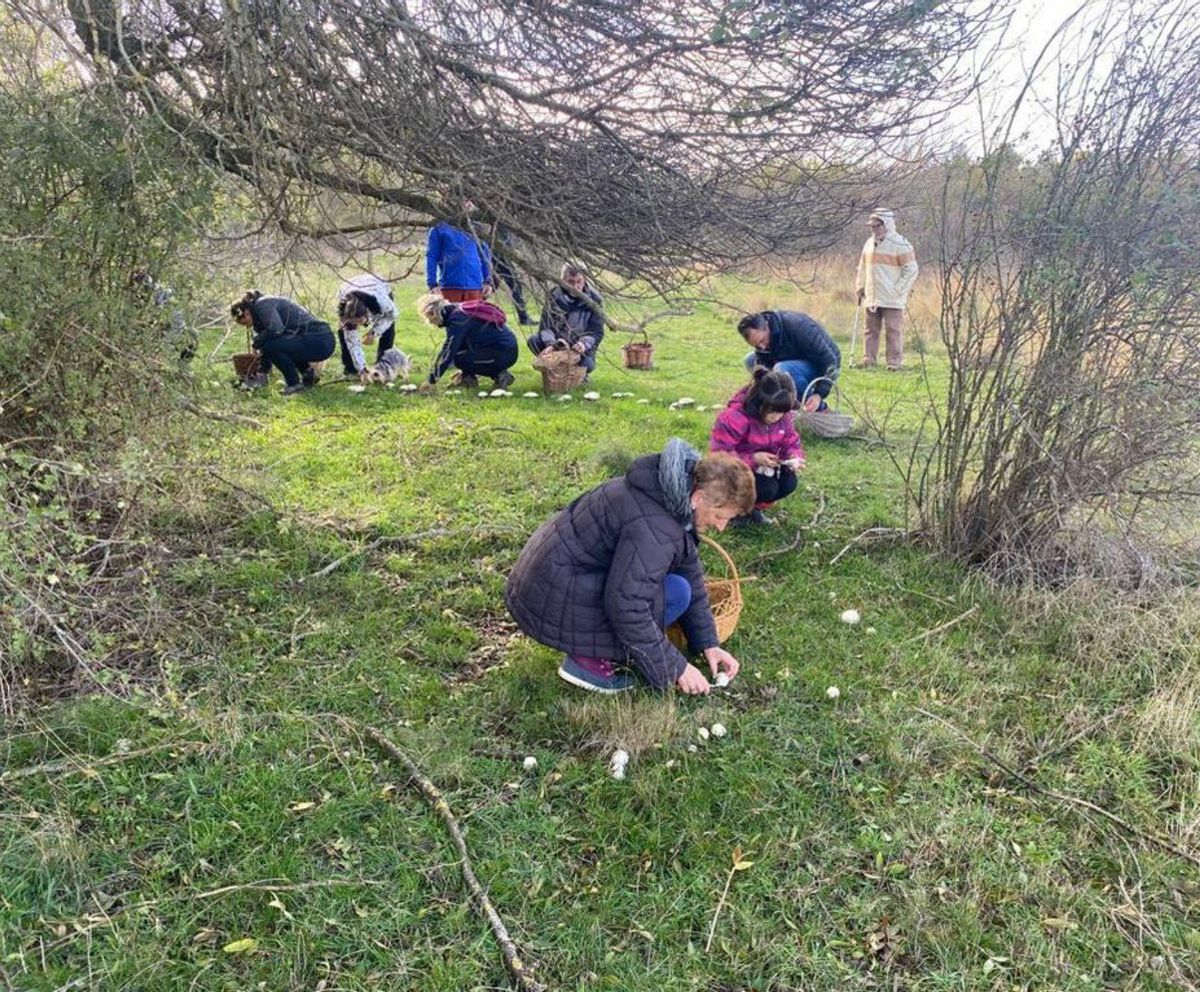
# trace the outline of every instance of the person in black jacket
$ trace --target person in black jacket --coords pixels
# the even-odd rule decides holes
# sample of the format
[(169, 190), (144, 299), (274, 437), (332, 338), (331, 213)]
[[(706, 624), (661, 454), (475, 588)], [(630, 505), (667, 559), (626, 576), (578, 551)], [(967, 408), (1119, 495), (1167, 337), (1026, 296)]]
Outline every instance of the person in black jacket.
[(514, 382), (514, 376), (507, 370), (516, 362), (519, 350), (515, 335), (507, 326), (504, 311), (494, 304), (483, 301), (467, 301), (460, 305), (448, 303), (438, 294), (428, 294), (417, 301), (417, 309), (429, 324), (444, 328), (446, 336), (426, 382), (420, 387), (422, 392), (431, 392), (443, 374), (453, 365), (459, 369), (455, 383), (466, 388), (477, 388), (479, 375), (492, 378), (497, 388), (506, 388)]
[(562, 268), (560, 277), (563, 285), (554, 289), (542, 313), (538, 331), (527, 339), (527, 345), (536, 356), (554, 348), (557, 341), (561, 340), (580, 354), (582, 364), (589, 375), (595, 369), (597, 351), (604, 334), (604, 322), (601, 296), (588, 284), (585, 271), (574, 263), (565, 263)]
[(270, 369), (277, 365), (285, 379), (284, 396), (300, 392), (316, 383), (312, 363), (323, 361), (331, 356), (335, 348), (334, 336), (328, 323), (321, 321), (300, 305), (284, 297), (264, 296), (257, 290), (251, 290), (231, 306), (231, 315), (237, 323), (254, 329), (252, 348), (259, 357), (259, 372), (245, 380), (243, 385), (250, 389), (266, 387)]
[(704, 456), (678, 438), (671, 439), (661, 453), (636, 459), (623, 477), (613, 479), (579, 497), (535, 532), (521, 553), (506, 583), (505, 600), (518, 626), (534, 640), (566, 652), (557, 674), (571, 685), (610, 694), (634, 687), (635, 678), (619, 667), (628, 662), (659, 691), (673, 685), (685, 693), (708, 693), (709, 681), (666, 637), (664, 630), (678, 619), (692, 653), (703, 655), (712, 674), (737, 675), (738, 660), (720, 647), (697, 551), (697, 532), (709, 526), (722, 531), (730, 520), (752, 510), (756, 487), (749, 467), (725, 453)]
[(825, 329), (809, 315), (792, 311), (765, 311), (744, 316), (737, 325), (738, 332), (754, 350), (746, 356), (745, 364), (752, 373), (756, 365), (787, 372), (795, 382), (797, 396), (803, 397), (808, 386), (816, 380), (808, 409), (824, 409), (824, 402), (840, 372), (841, 357), (839, 348)]

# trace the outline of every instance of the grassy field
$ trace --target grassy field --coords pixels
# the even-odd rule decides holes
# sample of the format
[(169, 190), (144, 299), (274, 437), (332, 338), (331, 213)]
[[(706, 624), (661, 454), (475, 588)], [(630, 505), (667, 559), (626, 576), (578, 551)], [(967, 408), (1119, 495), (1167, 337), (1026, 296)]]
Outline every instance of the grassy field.
[[(883, 444), (810, 440), (802, 489), (777, 509), (778, 526), (722, 537), (746, 578), (746, 610), (729, 647), (744, 665), (738, 681), (708, 698), (588, 698), (555, 679), (556, 655), (516, 634), (502, 605), (503, 578), (530, 531), (574, 496), (608, 476), (626, 454), (657, 450), (672, 434), (704, 446), (716, 406), (741, 383), (743, 349), (726, 310), (711, 306), (657, 325), (658, 369), (634, 374), (618, 368), (620, 335), (609, 336), (594, 383), (599, 403), (519, 398), (538, 383), (523, 354), (511, 400), (444, 393), (432, 399), (379, 389), (360, 395), (333, 383), (296, 398), (231, 395), (223, 362), (198, 376), (206, 405), (262, 424), (218, 427), (197, 440), (226, 504), (162, 510), (190, 554), (155, 576), (167, 614), (188, 616), (156, 647), (157, 678), (25, 713), (9, 725), (0, 757), (0, 987), (128, 989), (480, 990), (509, 987), (495, 942), (469, 903), (446, 830), (402, 774), (359, 736), (354, 724), (377, 725), (414, 756), (463, 822), (477, 872), (540, 980), (553, 990), (792, 992), (832, 989), (1194, 989), (1200, 979), (1200, 871), (1148, 835), (1190, 853), (1200, 848), (1200, 777), (1195, 607), (1185, 600), (1154, 609), (1001, 593), (907, 543), (864, 543), (830, 562), (865, 527), (905, 525), (902, 492)], [(903, 451), (928, 394), (924, 374), (846, 371), (845, 403), (888, 416), (888, 441)], [(785, 286), (722, 287), (734, 303), (801, 305), (829, 324), (844, 343), (852, 316), (845, 288), (817, 285), (810, 299)], [(420, 287), (404, 285), (399, 342), (424, 370), (438, 343), (408, 307)], [(604, 766), (617, 745), (634, 754), (626, 781), (611, 780)], [(712, 922), (736, 849), (750, 866), (734, 873), (715, 929)], [(378, 536), (425, 535), (356, 555)], [(729, 735), (701, 743), (696, 729), (722, 721)], [(327, 299), (330, 281), (310, 276), (302, 290)], [(698, 407), (672, 413), (669, 402), (692, 395)], [(848, 606), (863, 613), (858, 627), (838, 622)], [(933, 389), (944, 370), (930, 348)]]

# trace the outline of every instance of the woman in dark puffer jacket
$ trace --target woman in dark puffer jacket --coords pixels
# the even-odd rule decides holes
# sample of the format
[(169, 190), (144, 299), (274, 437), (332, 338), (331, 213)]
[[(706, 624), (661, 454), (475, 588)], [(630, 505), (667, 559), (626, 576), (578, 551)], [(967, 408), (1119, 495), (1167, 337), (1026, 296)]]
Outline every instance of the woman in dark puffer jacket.
[(701, 456), (677, 437), (661, 453), (635, 459), (626, 474), (583, 494), (535, 532), (520, 555), (506, 584), (506, 602), (519, 627), (536, 641), (567, 652), (558, 673), (566, 681), (581, 688), (610, 694), (634, 687), (634, 676), (620, 667), (629, 662), (656, 690), (675, 685), (685, 693), (708, 693), (709, 681), (665, 636), (666, 627), (678, 620), (693, 653), (703, 655), (714, 677), (722, 671), (731, 679), (738, 671), (738, 661), (719, 646), (697, 550), (697, 532), (709, 526), (723, 531), (729, 520), (752, 510), (756, 490), (750, 468), (729, 454)]

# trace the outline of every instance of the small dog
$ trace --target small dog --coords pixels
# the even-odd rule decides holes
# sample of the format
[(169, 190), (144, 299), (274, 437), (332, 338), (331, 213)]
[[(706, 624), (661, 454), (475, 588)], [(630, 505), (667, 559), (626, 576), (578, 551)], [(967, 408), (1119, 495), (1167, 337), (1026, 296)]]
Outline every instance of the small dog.
[(381, 384), (393, 383), (398, 377), (402, 377), (404, 381), (408, 380), (411, 368), (411, 362), (407, 355), (394, 347), (386, 350), (369, 373), (371, 382)]

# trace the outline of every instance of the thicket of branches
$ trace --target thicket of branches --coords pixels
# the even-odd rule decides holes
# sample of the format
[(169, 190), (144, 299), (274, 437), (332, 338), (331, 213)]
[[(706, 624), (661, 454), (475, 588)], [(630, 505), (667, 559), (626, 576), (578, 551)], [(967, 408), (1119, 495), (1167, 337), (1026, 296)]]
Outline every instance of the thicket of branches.
[(781, 254), (792, 256), (827, 245), (872, 200), (888, 170), (877, 154), (915, 144), (943, 107), (966, 92), (965, 59), (1006, 6), (956, 1), (837, 0), (814, 5), (715, 0), (683, 5), (664, 0), (624, 0), (603, 4), (434, 0), (408, 6), (393, 0), (307, 0), (218, 4), (205, 0), (63, 0), (17, 0), (16, 9), (32, 20), (54, 24), (100, 75), (126, 90), (200, 154), (251, 185), (266, 216), (290, 231), (361, 229), (385, 246), (440, 216), (457, 221), (464, 196), (478, 204), (486, 237), (500, 224), (520, 236), (516, 253), (527, 270), (552, 275), (563, 257), (581, 258), (596, 271), (667, 287), (697, 267), (722, 269)]
[(942, 332), (952, 365), (948, 396), (935, 398), (936, 443), (912, 465), (910, 478), (925, 528), (943, 548), (967, 560), (1056, 580), (1092, 570), (1139, 585), (1150, 576), (1145, 527), (1200, 492), (1196, 439), (1200, 423), (1200, 272), (1190, 246), (1200, 225), (1200, 164), (1194, 142), (1200, 127), (1200, 26), (1186, 3), (1162, 2), (1094, 10), (1080, 27), (1085, 47), (1074, 63), (1059, 58), (1057, 141), (1038, 162), (1025, 163), (1006, 146), (1021, 108), (1001, 128), (996, 146), (981, 162), (948, 174), (941, 211)]

